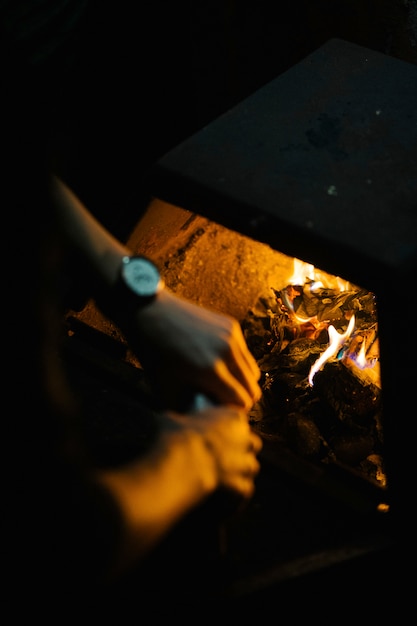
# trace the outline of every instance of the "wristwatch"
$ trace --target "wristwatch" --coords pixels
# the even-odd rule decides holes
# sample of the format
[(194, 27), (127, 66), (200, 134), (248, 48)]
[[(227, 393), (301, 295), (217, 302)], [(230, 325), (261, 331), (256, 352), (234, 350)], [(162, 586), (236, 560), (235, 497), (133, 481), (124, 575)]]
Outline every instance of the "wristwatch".
[(151, 302), (164, 287), (164, 282), (155, 263), (143, 256), (139, 255), (132, 256), (124, 256), (120, 267), (118, 280), (113, 291), (114, 304), (118, 306), (138, 308)]

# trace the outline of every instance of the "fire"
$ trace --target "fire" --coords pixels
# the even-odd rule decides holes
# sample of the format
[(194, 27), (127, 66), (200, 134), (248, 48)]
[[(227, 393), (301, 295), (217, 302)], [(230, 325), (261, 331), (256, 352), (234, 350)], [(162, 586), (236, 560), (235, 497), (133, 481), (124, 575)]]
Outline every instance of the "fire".
[(321, 288), (332, 288), (336, 289), (340, 292), (349, 290), (351, 286), (349, 282), (337, 276), (334, 276), (319, 270), (313, 265), (294, 258), (293, 263), (293, 273), (291, 277), (288, 281), (289, 285), (303, 285), (308, 281), (310, 291), (314, 292)]
[(328, 328), (329, 338), (329, 345), (327, 348), (311, 367), (308, 379), (310, 384), (313, 385), (313, 380), (314, 376), (328, 360), (337, 355), (342, 347), (351, 335), (355, 325), (355, 318), (353, 314), (350, 320), (347, 328), (344, 333), (339, 333), (331, 324)]
[[(313, 265), (294, 258), (293, 263), (293, 273), (288, 282), (287, 287), (279, 292), (275, 292), (297, 329), (297, 335), (317, 339), (325, 329), (329, 337), (327, 346), (311, 367), (308, 377), (308, 382), (312, 387), (315, 374), (331, 359), (343, 360), (347, 367), (354, 367), (358, 370), (373, 370), (367, 377), (380, 386), (378, 363), (379, 359), (376, 321), (370, 326), (368, 321), (364, 322), (369, 316), (369, 302), (373, 295), (341, 278), (318, 270)], [(346, 320), (350, 320), (346, 328)]]
[(358, 365), (362, 368), (366, 367), (367, 360), (366, 357), (366, 346), (364, 341), (362, 341), (360, 350), (359, 351), (356, 361)]
[(309, 460), (349, 467), (380, 485), (385, 485), (382, 422), (382, 399), (379, 366), (379, 349), (376, 295), (370, 291), (331, 274), (327, 274), (300, 260), (287, 257), (285, 263), (277, 263), (268, 279), (273, 296), (262, 295), (244, 320), (243, 330), (261, 371), (262, 398), (250, 411), (250, 420), (264, 434)]
[(315, 274), (315, 270), (314, 265), (309, 264), (302, 261), (294, 257), (294, 269), (292, 277), (288, 281), (290, 285), (301, 285), (305, 283), (307, 279), (314, 280)]

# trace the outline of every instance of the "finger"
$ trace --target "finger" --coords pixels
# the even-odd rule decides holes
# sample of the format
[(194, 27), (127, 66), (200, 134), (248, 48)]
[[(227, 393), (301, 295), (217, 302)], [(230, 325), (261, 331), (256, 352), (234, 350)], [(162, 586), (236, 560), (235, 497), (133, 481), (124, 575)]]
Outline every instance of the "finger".
[(258, 460), (257, 460), (255, 456), (251, 456), (246, 465), (246, 467), (242, 473), (244, 474), (242, 475), (248, 478), (253, 478), (259, 473), (260, 469), (260, 464)]
[(236, 339), (237, 347), (241, 354), (248, 368), (252, 373), (253, 376), (258, 380), (260, 377), (261, 372), (255, 359), (249, 349), (247, 345), (246, 341), (239, 325), (239, 331), (236, 335)]
[(240, 474), (239, 476), (235, 476), (234, 479), (229, 481), (224, 487), (232, 492), (233, 492), (246, 500), (250, 499), (254, 495), (255, 487), (254, 478)]
[(214, 383), (216, 388), (212, 390), (216, 395), (221, 403), (239, 406), (247, 410), (251, 408), (254, 402), (253, 392), (248, 390), (249, 383), (245, 385), (239, 380), (240, 376), (232, 373), (231, 368), (227, 365), (225, 361), (217, 361), (214, 368), (217, 379)]
[(231, 372), (236, 379), (247, 391), (252, 399), (252, 404), (256, 401), (260, 399), (262, 393), (258, 382), (260, 378), (260, 370), (255, 360), (246, 346), (242, 335), (240, 340), (238, 337), (237, 341), (230, 346), (230, 353), (226, 361)]
[(248, 369), (257, 380), (260, 376), (260, 371), (256, 361), (249, 349), (241, 327), (238, 321), (234, 320), (234, 324), (230, 343), (231, 349), (236, 355), (240, 353), (242, 359)]
[(254, 454), (258, 454), (262, 449), (263, 445), (263, 441), (262, 440), (259, 436), (252, 432), (250, 441), (249, 446), (250, 451), (254, 453)]
[(234, 358), (229, 357), (229, 361), (218, 362), (215, 367), (217, 375), (229, 386), (230, 393), (234, 395), (236, 399), (240, 398), (240, 401), (236, 403), (248, 410), (252, 407), (255, 402), (260, 399), (262, 392), (255, 378), (251, 376), (250, 372), (244, 367)]
[(250, 406), (252, 406), (255, 402), (259, 401), (262, 395), (262, 391), (257, 381), (257, 378), (253, 377), (246, 367), (242, 367), (240, 363), (234, 359), (229, 366), (229, 370), (236, 382), (245, 390), (250, 399)]

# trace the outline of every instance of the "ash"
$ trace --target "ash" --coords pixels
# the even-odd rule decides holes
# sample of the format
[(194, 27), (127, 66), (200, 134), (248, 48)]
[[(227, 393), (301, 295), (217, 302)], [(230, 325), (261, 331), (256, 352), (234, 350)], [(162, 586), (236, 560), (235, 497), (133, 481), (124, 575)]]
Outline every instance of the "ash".
[[(383, 434), (381, 424), (382, 403), (380, 386), (375, 379), (363, 373), (349, 356), (355, 356), (357, 347), (365, 340), (374, 344), (377, 335), (375, 298), (372, 293), (356, 288), (343, 293), (327, 289), (311, 294), (305, 285), (301, 287), (289, 286), (279, 291), (271, 288), (272, 296), (261, 298), (243, 321), (242, 326), (247, 343), (261, 370), (262, 398), (253, 408), (250, 414), (251, 425), (264, 437), (283, 445), (304, 458), (315, 463), (340, 465), (383, 487), (386, 483), (383, 460)], [(340, 332), (345, 331), (353, 310), (356, 318), (355, 332), (348, 345), (343, 347), (334, 358), (326, 362), (314, 376), (313, 384), (309, 383), (309, 370), (329, 345), (329, 321)]]

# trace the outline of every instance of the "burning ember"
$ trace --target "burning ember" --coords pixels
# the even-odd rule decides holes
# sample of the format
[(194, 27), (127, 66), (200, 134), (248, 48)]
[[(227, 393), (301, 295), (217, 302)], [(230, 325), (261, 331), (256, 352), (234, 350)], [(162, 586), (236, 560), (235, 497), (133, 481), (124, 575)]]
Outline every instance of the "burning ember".
[(262, 298), (243, 323), (246, 340), (262, 372), (263, 397), (250, 413), (251, 421), (263, 435), (278, 441), (307, 458), (324, 463), (333, 463), (348, 466), (380, 484), (386, 485), (382, 456), (381, 403), (381, 391), (376, 300), (374, 294), (333, 276), (317, 270), (313, 266), (294, 259), (294, 274), (283, 289), (272, 288), (273, 299)]

